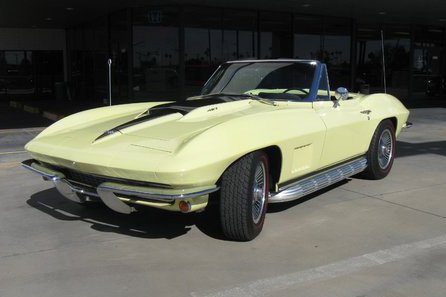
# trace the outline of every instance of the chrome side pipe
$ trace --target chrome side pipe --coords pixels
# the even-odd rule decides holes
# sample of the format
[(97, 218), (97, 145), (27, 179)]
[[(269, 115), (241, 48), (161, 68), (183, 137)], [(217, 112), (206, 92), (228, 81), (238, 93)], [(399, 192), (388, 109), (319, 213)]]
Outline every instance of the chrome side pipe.
[(312, 176), (295, 182), (289, 185), (279, 189), (278, 193), (270, 193), (269, 203), (275, 203), (286, 202), (295, 200), (324, 188), (363, 171), (367, 166), (367, 160), (364, 156), (357, 159), (346, 163), (345, 163)]

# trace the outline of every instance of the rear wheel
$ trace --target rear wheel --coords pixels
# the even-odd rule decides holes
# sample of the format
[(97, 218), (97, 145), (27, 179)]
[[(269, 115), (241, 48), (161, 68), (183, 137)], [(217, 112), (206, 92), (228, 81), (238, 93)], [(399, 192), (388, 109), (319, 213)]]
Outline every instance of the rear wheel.
[(254, 239), (261, 231), (263, 227), (268, 202), (269, 190), (269, 174), (268, 159), (265, 153), (260, 151), (256, 151), (243, 157), (230, 166), (223, 175), (221, 180), (220, 207), (220, 215), (222, 230), (226, 237), (233, 240), (248, 241)]
[(367, 155), (368, 166), (364, 172), (361, 175), (366, 178), (375, 180), (385, 178), (391, 170), (393, 164), (396, 146), (395, 135), (395, 129), (392, 122), (389, 120), (383, 120), (378, 126), (373, 136)]

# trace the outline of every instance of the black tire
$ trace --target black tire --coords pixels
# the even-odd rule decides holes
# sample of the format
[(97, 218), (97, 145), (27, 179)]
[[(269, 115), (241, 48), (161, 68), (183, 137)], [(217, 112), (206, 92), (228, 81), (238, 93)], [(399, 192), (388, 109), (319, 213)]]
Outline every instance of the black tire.
[[(221, 180), (220, 203), (220, 219), (223, 233), (228, 239), (242, 241), (248, 241), (254, 239), (261, 231), (263, 227), (268, 202), (269, 190), (269, 174), (268, 159), (265, 153), (260, 151), (256, 151), (245, 156), (238, 160), (227, 169), (223, 175)], [(258, 173), (256, 179), (256, 172)]]
[(371, 141), (369, 149), (366, 156), (367, 157), (368, 167), (361, 174), (362, 177), (373, 180), (381, 179), (387, 176), (392, 167), (396, 151), (395, 128), (393, 124), (390, 120), (385, 120), (380, 123), (375, 131)]

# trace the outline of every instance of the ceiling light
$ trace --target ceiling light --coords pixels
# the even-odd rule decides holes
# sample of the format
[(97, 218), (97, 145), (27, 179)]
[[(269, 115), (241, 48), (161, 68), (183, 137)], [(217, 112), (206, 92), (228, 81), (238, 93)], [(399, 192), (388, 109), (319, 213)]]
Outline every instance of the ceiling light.
[(72, 11), (75, 9), (72, 7), (66, 7), (66, 10), (68, 11)]
[(303, 6), (301, 7), (307, 8), (311, 6), (311, 4), (306, 3), (301, 5)]
[(44, 19), (47, 21), (51, 21), (54, 19), (50, 17), (48, 17)]
[(384, 11), (382, 11), (377, 14), (381, 15), (386, 15), (386, 12)]
[(442, 22), (446, 22), (446, 18), (440, 18), (439, 21)]

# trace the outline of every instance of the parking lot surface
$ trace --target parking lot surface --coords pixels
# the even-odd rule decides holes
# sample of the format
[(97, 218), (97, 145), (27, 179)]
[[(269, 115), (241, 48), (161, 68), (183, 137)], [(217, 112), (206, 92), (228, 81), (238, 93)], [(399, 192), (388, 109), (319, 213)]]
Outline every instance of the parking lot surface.
[(121, 215), (101, 206), (86, 208), (65, 199), (47, 182), (20, 167), (19, 162), (29, 157), (23, 150), (23, 144), (39, 132), (39, 128), (0, 130), (0, 297), (42, 296), (51, 297), (108, 296), (186, 296), (203, 297), (242, 296), (369, 297), (446, 296), (446, 108), (422, 108), (411, 110), (411, 120), (415, 126), (401, 133), (398, 143), (398, 151), (391, 174), (381, 181), (370, 181), (352, 178), (325, 190), (295, 202), (271, 206), (267, 215), (264, 230), (258, 238), (251, 242), (232, 242), (224, 240), (215, 221), (205, 213), (184, 215), (148, 209), (131, 215)]

